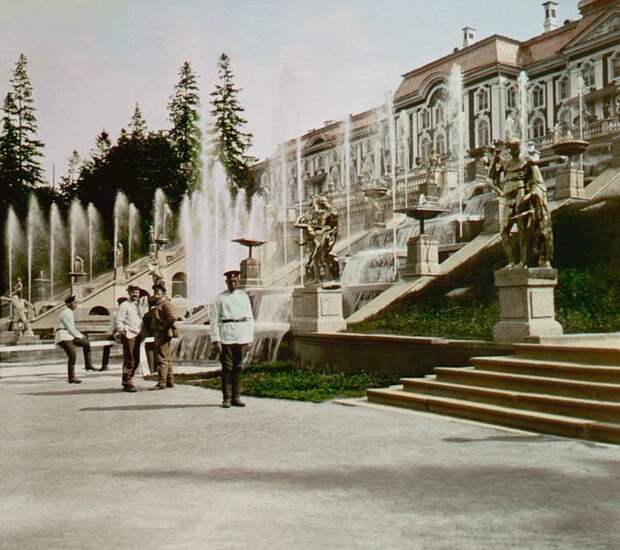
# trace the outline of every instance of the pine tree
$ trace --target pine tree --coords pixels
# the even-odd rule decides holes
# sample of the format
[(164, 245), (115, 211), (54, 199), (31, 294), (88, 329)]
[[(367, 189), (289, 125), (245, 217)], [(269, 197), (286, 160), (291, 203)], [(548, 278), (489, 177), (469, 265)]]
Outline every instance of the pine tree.
[(239, 103), (237, 97), (238, 93), (242, 89), (234, 87), (233, 74), (230, 65), (230, 59), (226, 53), (222, 53), (219, 59), (218, 68), (219, 82), (211, 94), (212, 98), (211, 103), (212, 107), (211, 114), (214, 118), (211, 130), (213, 150), (212, 155), (219, 160), (226, 172), (229, 186), (232, 192), (243, 187), (249, 199), (255, 190), (249, 167), (256, 159), (246, 154), (252, 143), (252, 134), (242, 130), (247, 121), (242, 115), (244, 110)]
[(21, 184), (32, 187), (42, 183), (42, 168), (39, 160), (42, 156), (43, 143), (36, 138), (37, 128), (37, 122), (33, 105), (32, 88), (26, 69), (28, 63), (25, 55), (21, 54), (17, 62), (11, 79), (13, 103), (6, 112), (11, 117), (16, 129), (18, 140), (18, 151), (19, 177)]
[(60, 195), (65, 201), (68, 204), (77, 193), (78, 181), (80, 174), (82, 161), (77, 151), (74, 150), (68, 160), (67, 174), (61, 178)]
[(179, 80), (175, 88), (175, 92), (168, 105), (170, 119), (172, 123), (172, 128), (169, 135), (185, 178), (187, 187), (191, 190), (195, 189), (199, 186), (201, 178), (201, 165), (202, 133), (199, 126), (200, 118), (199, 110), (200, 104), (199, 91), (196, 79), (189, 63), (185, 61), (179, 72)]
[(95, 145), (91, 152), (91, 162), (95, 168), (105, 163), (106, 158), (109, 152), (111, 147), (111, 143), (109, 135), (105, 130), (102, 130), (100, 134), (96, 138)]
[(2, 119), (2, 129), (0, 135), (0, 200), (3, 206), (19, 202), (19, 198), (24, 198), (25, 194), (20, 178), (19, 151), (19, 139), (17, 130), (9, 113), (14, 112), (15, 108), (12, 94), (8, 93), (3, 104), (4, 115)]
[(136, 102), (134, 112), (131, 118), (129, 125), (131, 139), (139, 140), (143, 140), (146, 136), (147, 132), (147, 127), (146, 122), (140, 110), (138, 103)]

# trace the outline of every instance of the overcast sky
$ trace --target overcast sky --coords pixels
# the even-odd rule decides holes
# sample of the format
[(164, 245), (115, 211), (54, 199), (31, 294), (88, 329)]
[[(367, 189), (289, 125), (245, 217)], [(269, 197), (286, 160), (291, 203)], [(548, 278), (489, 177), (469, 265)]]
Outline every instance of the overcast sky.
[[(203, 125), (208, 115), (208, 94), (215, 84), (217, 56), (225, 50), (230, 56), (254, 141), (253, 155), (262, 158), (272, 153), (279, 142), (329, 121), (382, 104), (387, 91), (397, 88), (401, 74), (445, 54), (461, 43), (461, 28), (466, 25), (477, 27), (479, 39), (497, 33), (524, 40), (542, 32), (543, 18), (542, 0), (129, 0), (0, 0), (0, 92), (2, 99), (9, 89), (9, 78), (20, 52), (27, 56), (39, 123), (39, 137), (46, 143), (44, 164), (49, 180), (55, 163), (57, 179), (64, 174), (71, 150), (87, 155), (98, 132), (104, 128), (116, 138), (138, 102), (151, 129), (168, 128), (167, 105), (182, 61), (189, 60), (199, 78), (203, 107)], [(578, 18), (577, 0), (560, 0), (559, 20)]]

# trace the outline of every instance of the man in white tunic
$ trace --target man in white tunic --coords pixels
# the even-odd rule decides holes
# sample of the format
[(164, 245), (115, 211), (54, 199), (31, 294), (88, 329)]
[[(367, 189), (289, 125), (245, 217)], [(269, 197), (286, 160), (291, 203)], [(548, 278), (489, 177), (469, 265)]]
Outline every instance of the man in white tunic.
[(239, 289), (240, 279), (240, 271), (235, 270), (225, 272), (227, 290), (218, 296), (212, 306), (211, 313), (211, 339), (213, 347), (219, 354), (222, 367), (221, 374), (221, 387), (223, 398), (222, 407), (227, 408), (233, 406), (242, 407), (246, 405), (240, 400), (239, 378), (244, 356), (248, 346), (254, 339), (254, 325), (252, 309), (249, 297), (245, 292)]
[(54, 343), (63, 349), (67, 355), (68, 359), (68, 383), (82, 383), (75, 375), (75, 367), (76, 357), (75, 346), (82, 347), (84, 355), (85, 370), (96, 370), (93, 366), (91, 360), (91, 351), (90, 344), (86, 336), (77, 330), (75, 323), (74, 311), (77, 307), (77, 297), (74, 294), (65, 300), (66, 308), (61, 312), (55, 328), (55, 336)]
[(123, 391), (130, 392), (136, 392), (137, 390), (133, 382), (133, 378), (140, 362), (140, 351), (142, 322), (142, 318), (145, 312), (142, 308), (140, 300), (140, 288), (134, 285), (130, 285), (127, 290), (128, 291), (129, 299), (120, 304), (115, 319), (115, 331), (120, 337), (123, 348), (123, 358), (122, 383)]

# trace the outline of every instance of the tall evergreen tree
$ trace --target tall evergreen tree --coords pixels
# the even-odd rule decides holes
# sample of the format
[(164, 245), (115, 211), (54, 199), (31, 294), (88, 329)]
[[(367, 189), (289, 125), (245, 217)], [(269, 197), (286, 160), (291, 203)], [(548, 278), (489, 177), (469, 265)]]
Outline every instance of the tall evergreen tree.
[(65, 201), (68, 204), (77, 193), (78, 181), (80, 174), (82, 161), (78, 153), (75, 149), (69, 158), (66, 175), (61, 178), (60, 195)]
[(7, 114), (11, 117), (16, 129), (19, 144), (18, 149), (19, 174), (20, 182), (24, 185), (33, 187), (43, 182), (40, 159), (42, 155), (43, 143), (36, 138), (37, 130), (37, 122), (33, 104), (32, 87), (27, 72), (27, 59), (24, 54), (21, 54), (16, 64), (11, 80), (12, 88), (13, 104)]
[(10, 92), (6, 97), (3, 105), (4, 115), (2, 119), (2, 129), (0, 135), (0, 200), (3, 206), (7, 206), (18, 202), (26, 195), (20, 180), (19, 149), (19, 139), (17, 131), (10, 114), (8, 114), (15, 111), (13, 96)]
[(97, 167), (104, 163), (112, 145), (111, 143), (109, 134), (103, 129), (96, 138), (95, 145), (91, 152), (91, 163), (96, 167)]
[(249, 167), (254, 160), (247, 152), (251, 145), (253, 136), (248, 132), (244, 132), (243, 128), (247, 121), (242, 115), (244, 110), (239, 103), (237, 96), (241, 89), (234, 86), (234, 76), (230, 67), (230, 59), (226, 53), (222, 53), (218, 62), (218, 69), (219, 81), (211, 95), (212, 114), (214, 121), (210, 131), (212, 138), (212, 155), (219, 160), (226, 172), (230, 189), (234, 192), (241, 188), (245, 189), (249, 199), (255, 190)]
[(201, 178), (201, 163), (202, 133), (199, 126), (200, 116), (199, 112), (200, 102), (198, 85), (189, 63), (185, 61), (179, 72), (179, 80), (175, 88), (175, 92), (168, 105), (170, 119), (173, 124), (169, 136), (174, 148), (189, 189), (195, 189), (199, 186)]
[(147, 127), (146, 122), (143, 116), (139, 107), (138, 103), (136, 102), (134, 112), (129, 123), (130, 135), (132, 139), (142, 140), (146, 137), (147, 131)]

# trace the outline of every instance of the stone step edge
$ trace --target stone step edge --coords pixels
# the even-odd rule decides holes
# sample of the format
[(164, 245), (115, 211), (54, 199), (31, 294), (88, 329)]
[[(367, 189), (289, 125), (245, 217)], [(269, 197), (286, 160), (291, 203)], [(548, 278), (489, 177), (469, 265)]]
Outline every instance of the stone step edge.
[[(422, 406), (421, 410), (435, 414), (441, 414), (469, 420), (475, 420), (489, 424), (497, 424), (534, 432), (559, 434), (553, 431), (541, 429), (545, 426), (539, 426), (535, 429), (528, 423), (535, 422), (546, 423), (555, 427), (575, 430), (577, 438), (611, 443), (620, 444), (620, 429), (619, 425), (532, 411), (528, 411), (449, 398), (436, 397), (399, 390), (369, 389), (367, 395), (369, 401), (394, 406), (406, 406), (400, 404), (414, 404)], [(474, 418), (461, 414), (463, 410), (474, 413)], [(488, 415), (495, 416), (492, 420), (488, 419)]]
[(589, 364), (582, 362), (574, 362), (539, 359), (517, 356), (484, 356), (480, 357), (474, 357), (470, 359), (470, 363), (475, 367), (482, 366), (499, 366), (503, 365), (540, 367), (544, 369), (550, 369), (554, 368), (561, 369), (591, 370), (595, 372), (614, 374), (620, 375), (620, 366), (596, 364)]
[[(472, 367), (436, 367), (435, 371), (437, 379), (441, 381), (441, 374), (455, 375), (469, 377), (480, 380), (490, 380), (497, 379), (505, 381), (526, 382), (548, 384), (554, 384), (568, 388), (577, 389), (587, 387), (593, 389), (608, 390), (617, 389), (620, 393), (620, 384), (614, 384), (599, 382), (583, 381), (549, 377), (520, 374), (503, 373), (494, 371), (489, 371), (477, 370)], [(401, 383), (405, 383), (403, 381), (409, 379), (401, 379)]]
[[(407, 384), (402, 386), (402, 391), (411, 393), (415, 393), (420, 386), (464, 393), (485, 395), (500, 398), (509, 398), (527, 401), (571, 406), (581, 408), (604, 410), (611, 412), (617, 412), (620, 416), (620, 402), (596, 400), (592, 400), (537, 393), (519, 392), (502, 389), (463, 385), (432, 380), (422, 378), (420, 379), (410, 379)], [(582, 417), (576, 417), (585, 420), (590, 420)]]
[(541, 352), (545, 353), (552, 352), (557, 352), (562, 354), (575, 352), (580, 353), (590, 353), (594, 355), (609, 354), (618, 354), (620, 357), (620, 350), (616, 347), (585, 347), (577, 345), (564, 345), (525, 343), (516, 343), (514, 346), (516, 353), (522, 352), (532, 352), (537, 353)]

